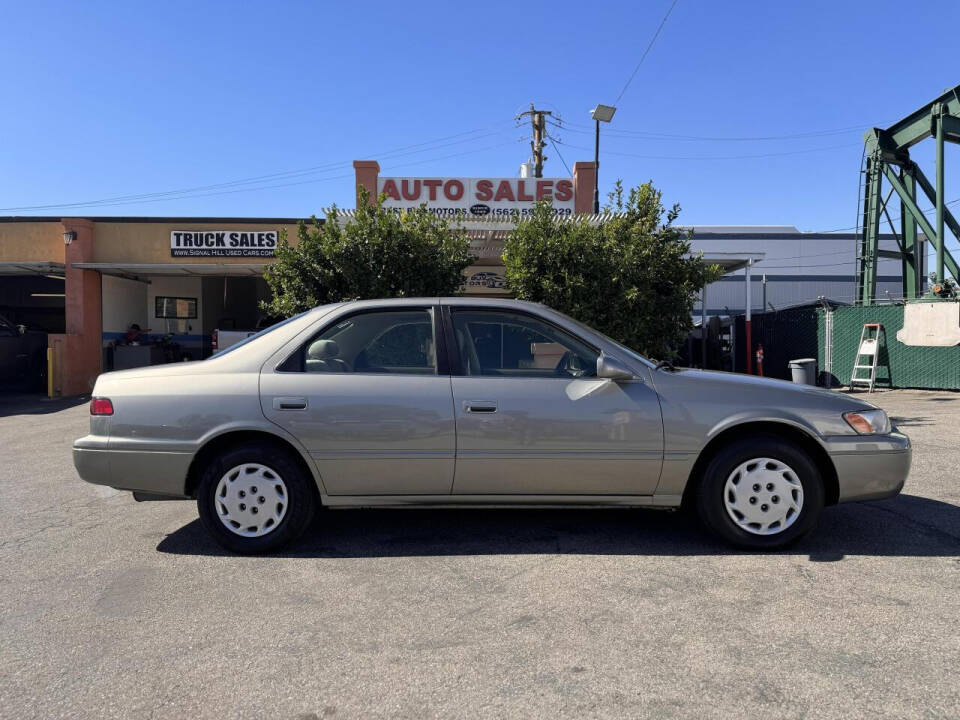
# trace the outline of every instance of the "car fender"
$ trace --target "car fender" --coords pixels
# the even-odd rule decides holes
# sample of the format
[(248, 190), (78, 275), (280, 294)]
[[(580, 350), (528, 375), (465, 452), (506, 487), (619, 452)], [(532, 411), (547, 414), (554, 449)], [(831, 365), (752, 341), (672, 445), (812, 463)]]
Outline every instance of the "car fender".
[(802, 417), (792, 412), (776, 408), (758, 408), (735, 413), (724, 418), (718, 422), (707, 432), (698, 454), (718, 435), (734, 427), (751, 423), (764, 422), (788, 425), (802, 432), (823, 446), (822, 437), (816, 428), (808, 421)]
[(707, 431), (700, 436), (701, 440), (696, 447), (689, 446), (679, 451), (666, 450), (660, 480), (655, 494), (665, 499), (672, 498), (678, 501), (685, 491), (692, 472), (703, 453), (713, 439), (728, 430), (753, 423), (775, 423), (789, 427), (816, 441), (820, 447), (825, 448), (822, 436), (813, 425), (798, 415), (787, 410), (776, 408), (755, 408), (726, 415), (715, 421)]
[(325, 495), (326, 493), (320, 473), (314, 461), (307, 450), (297, 438), (283, 428), (264, 417), (260, 419), (236, 421), (223, 424), (211, 429), (199, 438), (194, 456), (194, 460), (201, 450), (219, 438), (231, 433), (244, 432), (256, 432), (270, 435), (286, 442), (296, 450), (304, 461), (311, 473), (319, 491)]

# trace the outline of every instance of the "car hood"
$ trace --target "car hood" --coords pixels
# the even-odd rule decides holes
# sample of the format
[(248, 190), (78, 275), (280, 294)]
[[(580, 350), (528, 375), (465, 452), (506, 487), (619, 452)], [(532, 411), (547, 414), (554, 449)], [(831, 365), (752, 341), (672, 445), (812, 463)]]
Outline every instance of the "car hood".
[(858, 397), (818, 387), (794, 383), (784, 380), (727, 372), (680, 368), (674, 371), (664, 370), (658, 372), (664, 372), (681, 381), (695, 383), (702, 386), (703, 392), (709, 392), (710, 387), (729, 389), (741, 388), (748, 394), (760, 393), (760, 397), (790, 397), (819, 398), (824, 402), (847, 406), (852, 409), (863, 408), (875, 408), (876, 406)]

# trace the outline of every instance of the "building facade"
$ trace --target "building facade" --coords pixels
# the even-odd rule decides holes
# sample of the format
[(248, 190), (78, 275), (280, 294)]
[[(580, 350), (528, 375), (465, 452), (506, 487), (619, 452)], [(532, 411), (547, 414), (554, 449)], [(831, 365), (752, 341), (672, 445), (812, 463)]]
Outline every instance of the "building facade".
[[(284, 232), (295, 245), (299, 218), (133, 217), (0, 217), (0, 314), (10, 323), (45, 333), (54, 358), (53, 388), (60, 395), (89, 393), (98, 374), (115, 366), (114, 350), (131, 345), (151, 345), (145, 363), (204, 358), (210, 354), (213, 330), (253, 330), (264, 320), (258, 304), (269, 294), (262, 272), (273, 261), (278, 237)], [(551, 198), (560, 222), (587, 215), (590, 222), (601, 222), (604, 216), (590, 216), (596, 177), (594, 163), (575, 163), (572, 178), (443, 178), (381, 177), (378, 162), (355, 161), (356, 187), (370, 197), (385, 196), (385, 205), (398, 211), (425, 203), (430, 211), (453, 220), (467, 231), (476, 263), (466, 271), (463, 290), (468, 294), (507, 296), (501, 257), (503, 243), (518, 216), (524, 216), (538, 199)], [(804, 234), (791, 227), (759, 228), (693, 227), (693, 248), (732, 273), (706, 289), (706, 314), (732, 316), (746, 307), (745, 276), (749, 263), (752, 308), (793, 303), (823, 295), (842, 301), (854, 294), (855, 235)], [(880, 289), (900, 293), (900, 269), (897, 261), (882, 261)]]

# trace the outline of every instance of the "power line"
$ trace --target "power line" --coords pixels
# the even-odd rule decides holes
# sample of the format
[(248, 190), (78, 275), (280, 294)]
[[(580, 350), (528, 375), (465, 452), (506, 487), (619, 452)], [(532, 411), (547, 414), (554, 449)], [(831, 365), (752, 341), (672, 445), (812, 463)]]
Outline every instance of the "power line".
[[(706, 161), (715, 160), (738, 160), (766, 158), (804, 154), (859, 146), (859, 144), (842, 144), (815, 148), (769, 153), (722, 156), (667, 156), (645, 155), (608, 150), (604, 153), (620, 156), (652, 160)], [(561, 143), (568, 147), (581, 150), (591, 150), (587, 147), (578, 146), (567, 143)]]
[[(353, 177), (353, 172), (339, 175), (282, 183), (252, 187), (245, 187), (228, 190), (219, 190), (182, 196), (158, 197), (153, 197), (145, 199), (122, 200), (115, 202), (101, 203), (102, 206), (120, 206), (134, 204), (140, 204), (225, 195), (289, 187), (300, 185), (317, 183)], [(487, 151), (514, 144), (514, 140), (485, 147), (442, 156), (429, 158), (404, 164), (403, 167), (418, 165)], [(384, 170), (390, 170), (400, 166), (387, 166)]]
[(651, 49), (670, 15), (679, 0), (673, 0), (673, 1), (663, 18), (661, 22), (642, 55), (640, 60), (621, 91), (612, 105), (617, 105), (636, 75)]
[[(626, 139), (661, 140), (699, 142), (739, 142), (800, 140), (839, 135), (855, 132), (860, 132), (864, 131), (864, 126), (858, 125), (848, 127), (779, 135), (745, 136), (709, 136), (673, 134), (650, 131), (632, 130), (611, 127), (605, 130), (605, 134)], [(556, 126), (577, 134), (592, 135), (594, 130), (582, 124), (563, 121), (559, 123), (550, 123)]]
[[(57, 208), (87, 207), (101, 205), (128, 204), (157, 198), (162, 199), (168, 197), (175, 199), (191, 196), (204, 191), (257, 183), (267, 180), (283, 179), (330, 171), (349, 166), (351, 161), (339, 161), (297, 170), (286, 171), (221, 183), (177, 190), (113, 197), (90, 201), (8, 208), (1, 208), (0, 212)], [(479, 132), (475, 130), (467, 133), (460, 133), (435, 140), (402, 147), (395, 150), (382, 153), (381, 157), (388, 156), (395, 157), (413, 154), (472, 141), (497, 134), (493, 133), (471, 137), (463, 140), (436, 145), (448, 139)], [(410, 148), (423, 148), (419, 150), (407, 150)], [(210, 193), (204, 193), (196, 196), (205, 196)]]
[[(850, 259), (831, 263), (805, 264), (807, 263), (793, 263), (786, 265), (762, 265), (763, 260), (757, 262), (756, 267), (760, 270), (785, 269), (792, 269), (796, 270), (810, 268), (837, 267), (843, 265), (848, 265), (853, 264), (857, 260)], [(772, 259), (778, 261), (783, 260), (780, 258)], [(890, 259), (891, 263), (897, 261)]]
[[(182, 189), (103, 198), (95, 200), (52, 204), (0, 208), (2, 213), (60, 208), (73, 208), (132, 204), (169, 199), (181, 199), (189, 197), (204, 197), (215, 194), (228, 194), (203, 192), (254, 184), (272, 180), (286, 179), (308, 175), (326, 173), (350, 166), (352, 161), (346, 160), (293, 170), (284, 171), (219, 183)], [(496, 135), (499, 131), (476, 135), (482, 131), (508, 124), (500, 123), (495, 125), (446, 136), (433, 140), (404, 146), (383, 153), (367, 154), (360, 157), (397, 158), (461, 144)], [(301, 182), (250, 188), (250, 190), (265, 189), (342, 178), (343, 174), (335, 177), (319, 178)], [(444, 142), (455, 138), (465, 138), (449, 142)]]
[[(851, 231), (849, 230), (859, 231), (861, 227), (859, 224), (852, 227), (838, 228), (826, 230), (813, 231), (817, 233), (829, 233)], [(945, 203), (945, 205), (952, 205), (960, 202), (960, 198), (957, 198)], [(932, 207), (921, 211), (925, 216), (936, 209)], [(893, 223), (902, 219), (902, 216), (898, 216), (891, 219)]]
[(554, 137), (548, 133), (546, 136), (551, 142), (566, 170), (568, 174), (572, 176), (570, 169), (562, 155), (560, 150), (558, 141)]

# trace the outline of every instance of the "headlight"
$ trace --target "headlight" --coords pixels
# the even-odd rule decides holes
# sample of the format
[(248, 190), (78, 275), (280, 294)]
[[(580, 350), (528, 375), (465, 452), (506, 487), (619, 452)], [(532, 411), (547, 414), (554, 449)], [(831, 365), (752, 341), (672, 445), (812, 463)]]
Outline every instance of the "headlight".
[(848, 424), (859, 434), (867, 435), (874, 434), (888, 434), (891, 430), (891, 425), (888, 417), (884, 410), (880, 409), (875, 410), (855, 411), (844, 413), (843, 417)]

